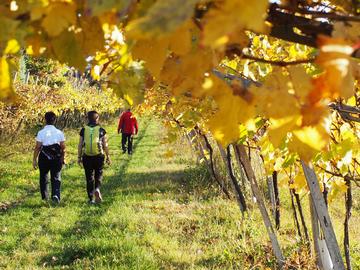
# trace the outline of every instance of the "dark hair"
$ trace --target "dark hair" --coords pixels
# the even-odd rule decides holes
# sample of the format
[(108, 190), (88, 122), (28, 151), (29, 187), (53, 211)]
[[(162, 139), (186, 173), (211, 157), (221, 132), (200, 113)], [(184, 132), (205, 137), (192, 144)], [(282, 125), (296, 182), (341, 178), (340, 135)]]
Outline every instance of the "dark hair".
[(99, 114), (95, 111), (90, 111), (87, 113), (87, 117), (90, 124), (96, 124), (98, 120), (99, 116)]
[(56, 116), (54, 112), (50, 111), (51, 112), (46, 112), (45, 115), (45, 120), (47, 125), (54, 125), (56, 120)]

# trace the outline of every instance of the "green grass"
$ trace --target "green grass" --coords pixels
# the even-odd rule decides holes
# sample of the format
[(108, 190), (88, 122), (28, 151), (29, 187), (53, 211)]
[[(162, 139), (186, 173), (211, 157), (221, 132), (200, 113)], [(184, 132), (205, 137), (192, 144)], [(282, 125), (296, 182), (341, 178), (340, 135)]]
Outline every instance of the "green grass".
[[(62, 202), (58, 207), (41, 201), (38, 189), (38, 172), (31, 169), (31, 146), (23, 147), (30, 143), (20, 143), (15, 146), (2, 146), (0, 152), (2, 159), (0, 163), (0, 204), (3, 209), (0, 214), (0, 269), (40, 269), (44, 268), (61, 269), (263, 269), (267, 266), (275, 270), (275, 264), (263, 224), (260, 219), (258, 211), (254, 210), (249, 218), (243, 219), (235, 202), (223, 199), (218, 193), (218, 189), (209, 183), (209, 178), (205, 169), (197, 164), (185, 140), (170, 144), (162, 144), (163, 127), (153, 121), (141, 121), (141, 130), (135, 141), (135, 151), (132, 157), (121, 154), (120, 143), (120, 136), (115, 134), (116, 126), (106, 126), (110, 139), (110, 148), (113, 164), (105, 169), (102, 191), (104, 202), (99, 205), (87, 205), (84, 174), (75, 162), (78, 136), (76, 131), (66, 130), (68, 163), (62, 174)], [(291, 213), (286, 206), (282, 213), (282, 228), (279, 236), (286, 254), (293, 262), (298, 258), (301, 247), (296, 238)], [(303, 255), (299, 258), (306, 261), (298, 263), (303, 266), (296, 269), (310, 269), (307, 255)], [(172, 148), (177, 154), (171, 158), (166, 158), (165, 153)], [(354, 222), (353, 234), (356, 235), (356, 227)], [(282, 198), (286, 202), (286, 189)], [(359, 221), (357, 214), (352, 222)], [(342, 215), (337, 222), (341, 221)]]

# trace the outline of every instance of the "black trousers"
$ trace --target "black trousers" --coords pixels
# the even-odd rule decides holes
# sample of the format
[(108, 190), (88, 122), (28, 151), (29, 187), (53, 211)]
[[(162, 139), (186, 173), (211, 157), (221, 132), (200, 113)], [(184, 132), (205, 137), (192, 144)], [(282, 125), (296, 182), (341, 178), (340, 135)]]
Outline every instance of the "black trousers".
[(52, 160), (48, 160), (46, 156), (42, 153), (40, 153), (39, 158), (38, 164), (40, 172), (40, 190), (42, 199), (47, 199), (48, 197), (48, 184), (49, 182), (48, 177), (50, 171), (51, 187), (51, 196), (55, 196), (55, 195), (60, 199), (61, 177), (62, 162), (58, 159)]
[[(123, 152), (126, 152), (126, 149), (130, 155), (131, 152), (132, 154), (133, 138), (132, 134), (122, 133), (122, 148)], [(128, 144), (127, 148), (126, 145), (126, 144)]]
[(87, 193), (90, 200), (93, 198), (93, 195), (96, 188), (100, 188), (102, 180), (103, 174), (104, 159), (104, 155), (91, 156), (83, 155), (83, 164), (85, 172), (87, 187)]

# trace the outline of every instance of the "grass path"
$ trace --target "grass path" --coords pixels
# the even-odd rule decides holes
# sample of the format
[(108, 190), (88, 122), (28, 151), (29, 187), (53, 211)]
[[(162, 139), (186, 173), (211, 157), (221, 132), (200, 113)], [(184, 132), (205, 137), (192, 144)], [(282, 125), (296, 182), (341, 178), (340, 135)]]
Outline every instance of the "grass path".
[[(250, 217), (243, 219), (235, 202), (223, 199), (219, 194), (217, 188), (211, 185), (207, 172), (204, 168), (197, 166), (186, 142), (178, 141), (171, 144), (162, 144), (163, 127), (155, 122), (143, 120), (140, 124), (141, 129), (135, 141), (135, 152), (131, 157), (122, 154), (120, 146), (120, 136), (115, 133), (116, 126), (106, 126), (110, 140), (110, 150), (113, 162), (112, 166), (106, 167), (102, 189), (104, 201), (99, 205), (89, 205), (87, 201), (84, 172), (76, 163), (78, 135), (76, 131), (66, 130), (68, 163), (62, 174), (62, 200), (60, 206), (54, 206), (41, 201), (38, 189), (38, 172), (31, 169), (31, 155), (33, 139), (24, 138), (25, 143), (19, 143), (13, 146), (0, 146), (0, 269), (267, 269), (276, 269), (268, 239), (258, 211), (253, 209)], [(295, 232), (288, 196), (288, 190), (281, 190), (281, 200), (283, 205), (279, 238), (286, 257), (300, 266), (290, 269), (311, 269), (306, 253), (298, 260), (302, 250)], [(356, 224), (360, 221), (357, 202), (354, 202), (354, 211), (350, 226), (354, 269), (359, 268), (359, 241)], [(342, 216), (340, 202), (333, 209), (336, 230), (341, 242)], [(169, 149), (178, 154), (171, 157), (165, 157)]]
[[(189, 184), (193, 178), (200, 179), (206, 177), (203, 170), (189, 166), (194, 162), (186, 145), (174, 145), (169, 147), (178, 147), (184, 154), (169, 159), (163, 157), (169, 146), (161, 144), (161, 127), (153, 122), (142, 124), (142, 128), (135, 141), (135, 151), (132, 157), (121, 154), (120, 137), (114, 132), (116, 127), (108, 126), (110, 149), (114, 165), (106, 168), (102, 189), (104, 200), (100, 205), (88, 205), (87, 202), (83, 172), (75, 163), (77, 136), (75, 132), (67, 132), (67, 153), (71, 158), (62, 175), (62, 200), (60, 206), (53, 206), (41, 201), (38, 189), (38, 172), (30, 170), (30, 155), (14, 154), (2, 162), (0, 173), (5, 181), (0, 182), (0, 200), (2, 207), (0, 218), (0, 269), (37, 269), (50, 267), (56, 269), (205, 269), (221, 266), (226, 257), (220, 258), (227, 243), (220, 239), (224, 233), (231, 237), (235, 230), (230, 233), (226, 231), (234, 225), (226, 219), (227, 226), (223, 215), (238, 215), (236, 207), (224, 211), (220, 210), (225, 202), (218, 198), (217, 206), (207, 203), (199, 203), (194, 192), (189, 192)], [(207, 218), (213, 218), (211, 232), (206, 224)], [(208, 244), (216, 242), (220, 243), (214, 246), (215, 250), (207, 250)], [(206, 212), (210, 208), (214, 208), (213, 217)]]

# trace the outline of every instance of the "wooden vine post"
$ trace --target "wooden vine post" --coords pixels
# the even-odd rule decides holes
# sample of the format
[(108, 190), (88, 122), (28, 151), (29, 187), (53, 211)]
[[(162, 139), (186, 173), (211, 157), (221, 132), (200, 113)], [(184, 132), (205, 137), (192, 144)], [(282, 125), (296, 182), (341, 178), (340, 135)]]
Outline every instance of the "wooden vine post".
[(340, 249), (337, 242), (336, 237), (331, 221), (326, 204), (321, 191), (317, 177), (313, 168), (309, 166), (302, 160), (301, 163), (304, 173), (310, 192), (311, 201), (314, 208), (321, 227), (330, 256), (335, 270), (345, 270), (345, 266), (341, 254)]
[(228, 178), (234, 193), (239, 207), (241, 212), (243, 215), (246, 210), (246, 204), (245, 199), (239, 185), (236, 180), (235, 177), (232, 177), (231, 159), (230, 156), (228, 161), (228, 156), (221, 144), (217, 142), (218, 148), (225, 167), (226, 173), (226, 177)]
[(315, 256), (316, 256), (316, 262), (319, 268), (323, 270), (323, 266), (320, 254), (320, 250), (319, 241), (320, 237), (319, 224), (316, 212), (312, 202), (311, 196), (309, 193), (309, 201), (311, 218), (312, 230), (313, 240)]
[(236, 151), (238, 151), (238, 156), (243, 167), (246, 175), (249, 181), (259, 209), (261, 213), (265, 226), (271, 242), (274, 254), (277, 260), (277, 263), (281, 269), (284, 264), (284, 257), (282, 251), (272, 224), (268, 213), (266, 208), (265, 203), (258, 186), (257, 181), (248, 156), (244, 146), (237, 143), (236, 147)]

